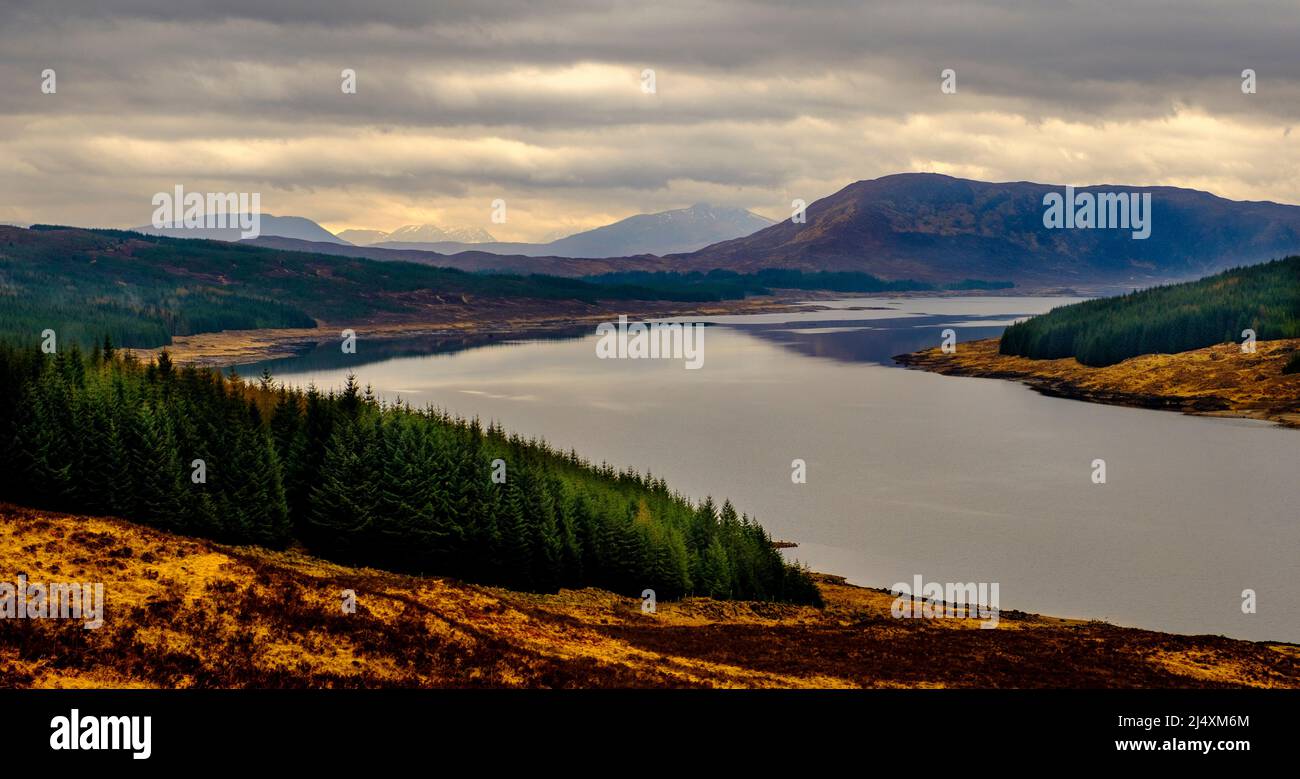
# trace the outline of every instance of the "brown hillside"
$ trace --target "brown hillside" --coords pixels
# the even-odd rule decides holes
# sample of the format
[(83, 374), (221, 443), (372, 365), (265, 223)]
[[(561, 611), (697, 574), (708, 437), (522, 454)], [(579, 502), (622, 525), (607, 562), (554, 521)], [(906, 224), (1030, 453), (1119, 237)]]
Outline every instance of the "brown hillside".
[(1181, 411), (1188, 413), (1245, 417), (1269, 420), (1286, 426), (1300, 427), (1300, 374), (1283, 374), (1283, 366), (1300, 348), (1300, 339), (1259, 341), (1256, 353), (1243, 353), (1237, 343), (1222, 344), (1175, 354), (1153, 354), (1138, 356), (1107, 367), (1086, 367), (1073, 358), (1039, 360), (1000, 354), (998, 338), (960, 343), (952, 355), (935, 348), (893, 358), (906, 366), (943, 374), (1020, 381), (1045, 394), (1101, 403)]
[[(593, 589), (542, 595), (337, 566), (297, 553), (231, 547), (183, 538), (113, 519), (72, 516), (0, 505), (0, 580), (104, 582), (107, 607), (103, 628), (86, 631), (80, 621), (0, 619), (0, 678), (18, 687), (930, 687), (1194, 687), (1245, 686), (1300, 687), (1300, 647), (1203, 636), (1188, 637), (1004, 611), (998, 630), (980, 630), (974, 620), (901, 620), (890, 617), (890, 595), (823, 579), (827, 609), (697, 599), (660, 604), (657, 615), (642, 614), (637, 600)], [(342, 613), (341, 591), (356, 590), (357, 612)]]

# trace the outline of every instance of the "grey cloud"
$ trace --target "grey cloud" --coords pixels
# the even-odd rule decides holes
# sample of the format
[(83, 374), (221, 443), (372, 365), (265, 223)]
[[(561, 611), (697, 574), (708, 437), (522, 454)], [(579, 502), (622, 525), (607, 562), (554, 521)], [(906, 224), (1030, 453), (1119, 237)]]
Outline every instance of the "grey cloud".
[[(369, 193), (439, 202), (495, 188), (594, 208), (686, 205), (698, 193), (739, 206), (781, 193), (931, 164), (956, 172), (1036, 176), (1090, 174), (1165, 181), (1197, 174), (1194, 166), (1134, 149), (1095, 150), (1063, 163), (1041, 148), (1023, 153), (1010, 138), (1058, 120), (1101, 128), (1172, 117), (1189, 108), (1260, 131), (1237, 143), (1254, 143), (1275, 129), (1277, 152), (1292, 149), (1282, 132), (1300, 118), (1300, 61), (1293, 54), (1300, 18), (1285, 1), (1233, 5), (1198, 2), (1027, 4), (1016, 2), (742, 2), (738, 0), (429, 2), (422, 0), (362, 3), (315, 0), (125, 0), (121, 2), (8, 0), (0, 12), (0, 173), (0, 218), (42, 217), (53, 207), (88, 218), (121, 208), (110, 195), (114, 182), (143, 191), (171, 180), (231, 181), (299, 197)], [(1295, 166), (1263, 166), (1250, 156), (1201, 167), (1246, 192), (1278, 186)], [(521, 149), (457, 160), (421, 153), (420, 137), (431, 146), (497, 138)], [(955, 132), (988, 115), (1019, 117), (1030, 130), (992, 126), (1003, 144)], [(244, 165), (202, 145), (209, 140), (258, 153), (258, 165)], [(414, 140), (409, 160), (398, 160), (380, 148), (385, 138)], [(343, 96), (337, 87), (343, 66), (358, 70), (359, 94)], [(641, 95), (636, 76), (644, 66), (656, 69), (659, 94)], [(47, 66), (58, 70), (59, 95), (41, 95), (38, 75)], [(1239, 73), (1248, 66), (1259, 73), (1259, 95), (1241, 95)], [(957, 69), (959, 94), (939, 95), (939, 70)], [(158, 150), (193, 143), (192, 157), (165, 156)], [(918, 116), (932, 123), (897, 137)]]
[[(256, 106), (335, 118), (331, 89), (341, 65), (361, 69), (366, 90), (377, 93), (366, 113), (383, 122), (430, 122), (429, 110), (419, 111), (402, 81), (410, 70), (499, 72), (518, 66), (552, 67), (584, 62), (617, 63), (636, 73), (642, 66), (659, 68), (668, 84), (677, 72), (715, 80), (724, 99), (729, 79), (751, 77), (772, 81), (830, 71), (879, 75), (892, 80), (901, 96), (932, 94), (941, 67), (954, 67), (971, 99), (1025, 102), (1033, 115), (1113, 110), (1127, 112), (1162, 110), (1175, 101), (1295, 116), (1300, 63), (1291, 52), (1300, 31), (1300, 18), (1286, 2), (1238, 6), (1161, 2), (1028, 7), (1017, 3), (746, 3), (734, 2), (502, 3), (146, 2), (123, 3), (19, 3), (0, 36), (6, 51), (4, 78), (15, 84), (55, 59), (95, 86), (105, 111), (126, 105), (161, 111), (160, 93), (184, 104), (214, 102), (225, 110), (246, 91), (231, 82), (234, 62), (292, 69), (320, 86), (318, 93), (301, 85), (291, 100)], [(506, 102), (442, 113), (443, 121), (510, 123), (511, 108), (546, 119), (546, 105)], [(1244, 67), (1256, 68), (1265, 86), (1252, 104), (1243, 105), (1235, 88)], [(788, 96), (767, 106), (774, 119), (800, 104)], [(580, 120), (602, 122), (621, 119), (592, 109)]]

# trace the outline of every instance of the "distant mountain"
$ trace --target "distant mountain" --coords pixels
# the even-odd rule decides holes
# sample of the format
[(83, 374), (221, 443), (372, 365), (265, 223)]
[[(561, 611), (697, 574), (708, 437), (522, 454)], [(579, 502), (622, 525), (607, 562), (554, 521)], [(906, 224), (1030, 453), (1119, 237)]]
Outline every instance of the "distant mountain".
[(367, 229), (348, 229), (337, 234), (337, 237), (354, 245), (361, 246), (365, 246), (381, 242), (388, 238), (389, 233), (384, 231)]
[(669, 258), (686, 270), (726, 268), (745, 272), (774, 267), (810, 270), (861, 271), (889, 279), (944, 281), (972, 278), (1060, 284), (1103, 281), (1138, 284), (1198, 277), (1235, 265), (1256, 263), (1300, 252), (1300, 206), (1264, 202), (1232, 201), (1204, 192), (1181, 188), (1107, 185), (1077, 188), (1079, 193), (1140, 192), (1151, 194), (1151, 234), (1144, 240), (1134, 239), (1126, 229), (1049, 229), (1044, 226), (1044, 196), (1051, 192), (1063, 193), (1065, 187), (1027, 182), (992, 183), (921, 173), (893, 175), (855, 183), (807, 207), (805, 224), (786, 220), (750, 235)]
[[(296, 216), (278, 216), (262, 213), (260, 221), (260, 235), (265, 236), (275, 236), (310, 241), (344, 244), (349, 242), (334, 235), (310, 219)], [(189, 238), (232, 241), (241, 241), (239, 228), (187, 228), (166, 227), (161, 229), (150, 226), (143, 226), (131, 229), (144, 234), (178, 238)]]
[(689, 251), (717, 242), (748, 235), (772, 224), (771, 220), (743, 209), (716, 207), (705, 204), (698, 204), (688, 208), (630, 217), (609, 225), (573, 235), (547, 244), (550, 255), (600, 257), (644, 254), (663, 255)]
[(771, 220), (743, 209), (698, 204), (687, 208), (633, 216), (611, 224), (545, 243), (522, 243), (512, 242), (470, 243), (459, 241), (398, 242), (391, 238), (375, 245), (388, 248), (418, 249), (450, 254), (470, 250), (512, 255), (599, 258), (645, 255), (662, 255), (692, 251), (716, 242), (747, 235), (772, 224)]
[(479, 243), (496, 241), (495, 237), (485, 230), (477, 227), (469, 228), (444, 228), (430, 224), (404, 226), (390, 233), (386, 240), (392, 242), (408, 243), (421, 242), (452, 241), (466, 243)]
[(608, 258), (573, 258), (491, 253), (479, 250), (461, 250), (452, 255), (416, 248), (424, 245), (395, 243), (379, 246), (356, 246), (347, 244), (307, 241), (271, 236), (262, 236), (242, 243), (247, 245), (291, 251), (412, 263), (477, 272), (540, 274), (568, 277), (577, 277), (629, 271), (669, 272), (675, 269), (670, 261), (650, 255)]
[(485, 230), (477, 227), (463, 228), (446, 228), (431, 224), (406, 225), (391, 232), (365, 229), (354, 229), (341, 232), (338, 236), (354, 244), (367, 246), (383, 243), (399, 243), (403, 244), (449, 242), (476, 244), (496, 241), (495, 237)]

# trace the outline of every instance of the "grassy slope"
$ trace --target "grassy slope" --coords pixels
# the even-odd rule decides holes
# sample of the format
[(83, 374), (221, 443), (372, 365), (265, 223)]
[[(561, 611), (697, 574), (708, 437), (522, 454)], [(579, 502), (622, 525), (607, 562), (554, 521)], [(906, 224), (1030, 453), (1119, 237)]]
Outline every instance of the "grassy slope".
[(959, 343), (954, 354), (943, 354), (938, 347), (894, 358), (907, 365), (943, 374), (1017, 380), (1048, 394), (1096, 402), (1202, 413), (1218, 413), (1272, 420), (1290, 426), (1300, 426), (1300, 374), (1283, 374), (1283, 367), (1300, 346), (1300, 338), (1258, 342), (1256, 353), (1243, 353), (1238, 344), (1223, 344), (1181, 353), (1144, 355), (1105, 367), (1088, 367), (1071, 358), (1040, 360), (1000, 354), (998, 339)]
[[(827, 609), (693, 599), (660, 605), (658, 615), (641, 615), (638, 601), (591, 589), (544, 596), (339, 566), (294, 553), (230, 547), (175, 536), (108, 518), (75, 517), (0, 505), (0, 582), (26, 572), (30, 581), (104, 581), (108, 606), (104, 628), (92, 632), (73, 622), (0, 620), (0, 678), (15, 686), (66, 687), (492, 686), (651, 687), (730, 686), (742, 687), (1037, 686), (1133, 687), (1300, 686), (1300, 646), (1256, 643), (1207, 636), (1185, 637), (1004, 611), (998, 630), (980, 630), (974, 620), (898, 620), (890, 617), (888, 594), (824, 581)], [(341, 589), (357, 591), (358, 613), (345, 616), (339, 606)]]

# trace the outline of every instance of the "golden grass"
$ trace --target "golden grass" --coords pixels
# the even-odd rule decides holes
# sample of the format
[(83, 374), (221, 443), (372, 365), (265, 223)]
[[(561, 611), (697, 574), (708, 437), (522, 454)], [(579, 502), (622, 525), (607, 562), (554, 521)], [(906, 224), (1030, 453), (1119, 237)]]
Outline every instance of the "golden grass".
[[(641, 614), (640, 601), (591, 588), (543, 595), (337, 565), (297, 552), (226, 546), (172, 535), (111, 518), (73, 516), (0, 505), (0, 581), (12, 581), (22, 572), (32, 581), (104, 582), (107, 607), (104, 627), (91, 631), (73, 621), (0, 619), (0, 679), (20, 687), (1036, 687), (1300, 687), (1300, 647), (1203, 636), (1189, 637), (1004, 611), (997, 630), (981, 630), (974, 619), (900, 620), (890, 616), (891, 595), (820, 577), (827, 608), (693, 599), (659, 604), (657, 615)], [(343, 589), (357, 592), (357, 613), (342, 613)]]
[(898, 358), (903, 364), (944, 374), (1018, 380), (1048, 394), (1106, 403), (1178, 410), (1190, 413), (1238, 416), (1265, 419), (1292, 426), (1300, 426), (1300, 374), (1282, 375), (1282, 369), (1291, 354), (1300, 349), (1300, 339), (1258, 341), (1256, 353), (1243, 353), (1238, 344), (1222, 344), (1182, 353), (1142, 355), (1105, 368), (1086, 367), (1073, 358), (1038, 360), (998, 354), (998, 338), (960, 343), (952, 355), (935, 348)]

